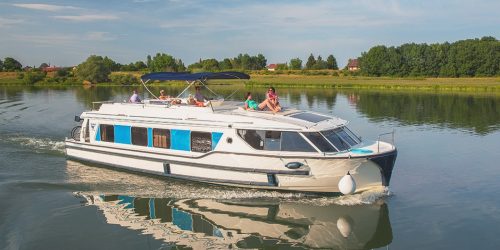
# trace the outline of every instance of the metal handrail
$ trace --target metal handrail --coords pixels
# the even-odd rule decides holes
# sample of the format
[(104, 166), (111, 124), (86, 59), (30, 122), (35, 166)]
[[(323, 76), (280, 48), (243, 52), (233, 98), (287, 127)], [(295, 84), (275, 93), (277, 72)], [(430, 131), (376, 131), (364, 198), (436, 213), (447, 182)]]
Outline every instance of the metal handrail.
[(377, 153), (379, 153), (380, 149), (380, 140), (382, 136), (388, 135), (392, 135), (391, 144), (393, 150), (395, 146), (394, 145), (394, 137), (395, 131), (393, 128), (392, 132), (383, 133), (378, 135), (377, 146)]
[(100, 104), (101, 105), (107, 103), (113, 103), (113, 101), (98, 101), (96, 102), (92, 102), (92, 110), (96, 110), (95, 107), (96, 104)]

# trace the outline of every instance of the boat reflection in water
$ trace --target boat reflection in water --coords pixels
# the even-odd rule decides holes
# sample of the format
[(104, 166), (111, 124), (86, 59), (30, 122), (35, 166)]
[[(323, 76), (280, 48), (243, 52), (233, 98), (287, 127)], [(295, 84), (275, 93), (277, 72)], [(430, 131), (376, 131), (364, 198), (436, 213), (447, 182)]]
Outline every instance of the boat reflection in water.
[(392, 231), (389, 218), (387, 205), (381, 200), (369, 205), (343, 206), (337, 205), (319, 206), (297, 202), (262, 200), (224, 200), (200, 199), (143, 198), (119, 195), (104, 195), (80, 194), (87, 200), (88, 204), (97, 206), (103, 213), (108, 223), (142, 231), (168, 243), (197, 249), (212, 248), (261, 248), (266, 247), (321, 248), (364, 249), (378, 248), (388, 245), (392, 240)]

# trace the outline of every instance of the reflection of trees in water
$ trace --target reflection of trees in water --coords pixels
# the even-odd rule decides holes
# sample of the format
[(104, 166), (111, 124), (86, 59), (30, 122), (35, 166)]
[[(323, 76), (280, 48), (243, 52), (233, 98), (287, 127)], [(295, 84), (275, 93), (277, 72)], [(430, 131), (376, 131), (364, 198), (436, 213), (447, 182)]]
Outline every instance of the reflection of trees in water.
[(3, 99), (19, 99), (21, 95), (25, 94), (26, 93), (34, 93), (52, 91), (57, 91), (64, 92), (74, 87), (68, 86), (52, 86), (48, 87), (42, 86), (23, 86), (17, 85), (15, 86), (4, 86), (0, 87), (0, 98)]
[(407, 92), (343, 91), (342, 93), (349, 97), (356, 96), (356, 109), (375, 121), (380, 121), (388, 119), (394, 119), (406, 124), (437, 124), (441, 126), (453, 128), (465, 128), (473, 131), (479, 134), (487, 134), (498, 129), (500, 122), (500, 98), (497, 96), (483, 96), (479, 95), (423, 93)]
[[(339, 93), (346, 95), (350, 104), (356, 105), (357, 110), (375, 121), (393, 119), (408, 124), (437, 124), (441, 126), (453, 128), (465, 128), (480, 134), (487, 134), (500, 128), (500, 97), (493, 95), (454, 94), (450, 93), (442, 94), (417, 92), (376, 91), (370, 90), (343, 90)], [(0, 90), (0, 98), (12, 100), (19, 99), (26, 93), (62, 92), (74, 92), (76, 100), (88, 108), (92, 108), (92, 102), (112, 100), (117, 101), (127, 100), (133, 89), (137, 89), (143, 99), (148, 93), (142, 86), (94, 86), (90, 87), (76, 86), (2, 86)], [(281, 99), (282, 105), (286, 106), (301, 107), (309, 109), (322, 108), (333, 109), (335, 104), (338, 91), (333, 89), (322, 89), (278, 88), (277, 91)], [(245, 92), (251, 91), (254, 99), (259, 102), (265, 99), (265, 94), (268, 88), (261, 87), (257, 88), (247, 88), (243, 85), (209, 85), (209, 87), (221, 96), (226, 97), (232, 94), (230, 100), (244, 101)], [(180, 84), (165, 84), (148, 86), (155, 95), (159, 94), (160, 89), (164, 89), (168, 95), (176, 96), (187, 86)], [(206, 89), (201, 91), (208, 97), (215, 97)], [(185, 95), (194, 93), (194, 88), (190, 88)]]

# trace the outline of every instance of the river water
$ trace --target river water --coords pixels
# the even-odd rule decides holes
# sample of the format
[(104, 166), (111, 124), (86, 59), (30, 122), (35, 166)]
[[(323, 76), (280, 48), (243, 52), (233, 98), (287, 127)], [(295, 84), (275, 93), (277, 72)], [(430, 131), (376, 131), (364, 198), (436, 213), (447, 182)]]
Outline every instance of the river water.
[[(378, 134), (395, 130), (395, 142), (399, 152), (389, 190), (375, 190), (349, 196), (317, 196), (309, 194), (250, 190), (217, 186), (132, 173), (66, 160), (63, 141), (77, 124), (72, 118), (92, 106), (93, 101), (126, 100), (131, 91), (129, 87), (76, 87), (46, 88), (0, 86), (0, 249), (218, 249), (241, 248), (302, 249), (315, 248), (354, 249), (498, 249), (500, 244), (500, 97), (496, 94), (445, 93), (421, 92), (313, 89), (278, 89), (282, 105), (332, 114), (350, 121), (350, 128), (364, 138), (376, 139)], [(262, 99), (265, 89), (228, 86), (213, 86), (215, 91), (227, 96), (237, 90), (232, 99), (241, 98), (246, 91), (252, 91), (255, 99)], [(178, 94), (182, 89), (178, 87), (163, 87), (169, 94)]]

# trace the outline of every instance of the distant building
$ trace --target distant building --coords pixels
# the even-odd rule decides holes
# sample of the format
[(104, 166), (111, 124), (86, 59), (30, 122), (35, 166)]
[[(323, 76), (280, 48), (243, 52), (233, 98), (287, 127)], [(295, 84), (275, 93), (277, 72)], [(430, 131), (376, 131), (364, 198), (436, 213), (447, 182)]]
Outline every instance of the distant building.
[(348, 62), (347, 67), (349, 71), (356, 71), (360, 69), (359, 66), (359, 64), (358, 59), (349, 59)]
[(43, 66), (42, 71), (47, 72), (54, 72), (59, 70), (63, 68), (60, 67), (52, 66), (46, 66), (48, 67), (44, 67)]
[(34, 68), (30, 66), (29, 66), (25, 66), (23, 69), (23, 71), (30, 71)]
[(276, 64), (271, 64), (267, 66), (267, 70), (270, 71), (275, 71), (277, 69), (278, 65)]

